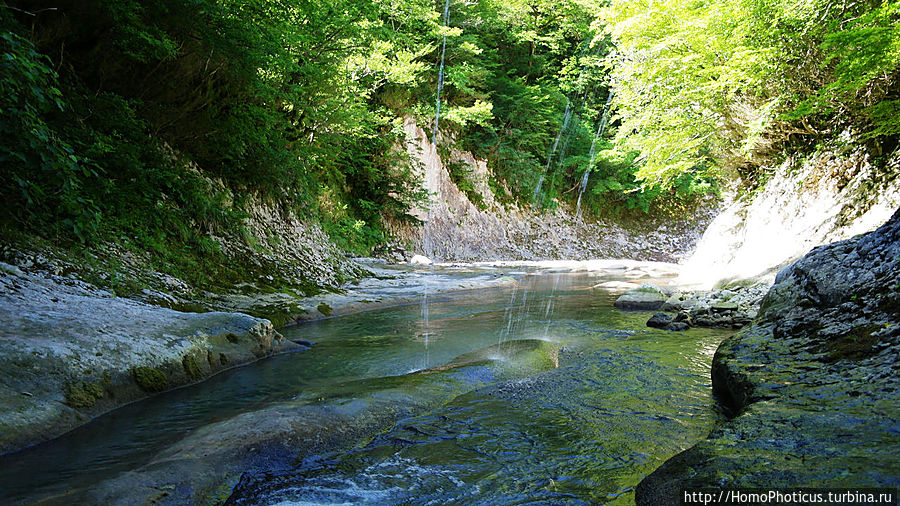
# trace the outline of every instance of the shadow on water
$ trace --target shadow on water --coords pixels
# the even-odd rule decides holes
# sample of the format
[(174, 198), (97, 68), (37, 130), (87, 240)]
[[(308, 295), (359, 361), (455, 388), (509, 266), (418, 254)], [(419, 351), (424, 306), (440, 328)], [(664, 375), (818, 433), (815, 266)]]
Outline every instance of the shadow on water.
[(648, 313), (624, 313), (612, 309), (612, 295), (589, 289), (599, 278), (581, 273), (531, 276), (516, 287), (463, 293), (429, 301), (427, 310), (417, 304), (382, 309), (283, 329), (285, 337), (315, 342), (311, 349), (270, 359), (227, 372), (204, 383), (168, 393), (118, 409), (54, 441), (0, 459), (0, 498), (5, 502), (27, 501), (76, 487), (88, 487), (145, 464), (154, 455), (201, 427), (279, 402), (314, 402), (328, 392), (352, 395), (372, 386), (366, 379), (391, 378), (390, 383), (403, 383), (408, 372), (450, 363), (459, 357), (493, 345), (502, 357), (504, 348), (519, 340), (553, 341), (561, 347), (556, 368), (477, 388), (425, 413), (403, 419), (365, 446), (344, 454), (309, 457), (293, 469), (274, 475), (248, 469), (230, 501), (241, 504), (340, 503), (516, 502), (537, 501), (607, 502), (627, 495), (640, 478), (668, 457), (707, 434), (715, 418), (708, 383), (712, 352), (727, 332), (699, 329), (677, 334), (645, 328)]

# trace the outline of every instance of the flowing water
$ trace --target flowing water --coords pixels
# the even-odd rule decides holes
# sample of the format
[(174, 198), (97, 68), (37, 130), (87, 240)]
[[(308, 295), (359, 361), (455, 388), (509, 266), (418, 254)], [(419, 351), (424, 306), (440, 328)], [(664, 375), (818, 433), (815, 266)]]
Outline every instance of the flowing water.
[(576, 206), (576, 220), (581, 214), (580, 209), (583, 195), (586, 189), (591, 171), (596, 158), (596, 144), (603, 134), (607, 125), (611, 108), (612, 101), (614, 97), (614, 93), (610, 91), (607, 98), (601, 117), (598, 129), (592, 142), (589, 153), (589, 162), (581, 181), (579, 193)]
[[(445, 33), (442, 38), (442, 46), (438, 78), (436, 97), (436, 110), (434, 130), (432, 138), (432, 143), (436, 148), (437, 144), (437, 137), (440, 117), (441, 105), (441, 94), (444, 84), (445, 58), (446, 54), (447, 38)], [(449, 14), (450, 0), (445, 0), (443, 15), (443, 28), (446, 29), (449, 25)]]
[[(585, 274), (546, 274), (525, 277), (515, 286), (429, 297), (420, 303), (382, 309), (282, 329), (286, 337), (315, 342), (311, 349), (273, 358), (227, 372), (201, 384), (167, 393), (117, 410), (55, 441), (0, 459), (0, 503), (26, 502), (71, 489), (89, 490), (119, 479), (120, 473), (143, 466), (158, 453), (208, 425), (258, 413), (265, 420), (268, 406), (306, 407), (338, 402), (374, 406), (403, 392), (405, 411), (386, 425), (360, 437), (339, 452), (297, 450), (295, 458), (274, 468), (246, 467), (229, 501), (235, 504), (481, 504), (633, 502), (632, 489), (640, 479), (667, 458), (707, 435), (717, 417), (710, 391), (709, 369), (714, 349), (727, 333), (704, 328), (675, 333), (646, 328), (647, 312), (620, 312), (612, 308), (613, 295), (589, 287), (606, 278)], [(415, 403), (426, 396), (430, 403)]]
[(538, 182), (535, 187), (532, 200), (536, 202), (541, 190), (543, 184), (551, 166), (553, 158), (557, 151), (561, 139), (568, 128), (570, 122), (572, 117), (573, 111), (571, 100), (567, 100), (567, 104), (564, 113), (563, 121), (557, 136), (552, 145), (546, 164), (544, 173), (540, 177)]

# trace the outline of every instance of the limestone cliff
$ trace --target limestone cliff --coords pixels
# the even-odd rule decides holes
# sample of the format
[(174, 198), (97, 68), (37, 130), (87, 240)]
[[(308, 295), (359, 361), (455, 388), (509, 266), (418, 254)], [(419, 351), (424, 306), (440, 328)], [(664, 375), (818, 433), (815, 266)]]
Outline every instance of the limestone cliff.
[(695, 253), (685, 263), (680, 280), (682, 284), (697, 284), (707, 288), (731, 280), (758, 278), (771, 283), (778, 269), (797, 259), (815, 246), (847, 238), (873, 230), (888, 219), (900, 203), (900, 151), (876, 160), (848, 137), (803, 160), (799, 155), (792, 156), (779, 165), (761, 170), (767, 179), (752, 192), (739, 197), (732, 196), (704, 233)]
[(404, 123), (407, 153), (418, 165), (419, 174), (431, 198), (429, 205), (413, 212), (425, 225), (389, 224), (391, 232), (413, 251), (443, 261), (580, 259), (603, 258), (628, 258), (640, 260), (675, 261), (684, 257), (693, 250), (701, 232), (711, 218), (711, 213), (703, 213), (691, 219), (677, 220), (648, 218), (639, 229), (625, 227), (610, 220), (586, 223), (562, 206), (544, 213), (519, 205), (500, 203), (486, 182), (492, 176), (486, 162), (460, 150), (451, 150), (450, 163), (463, 163), (471, 173), (475, 189), (481, 195), (484, 205), (480, 209), (452, 182), (447, 168), (426, 134), (410, 117)]

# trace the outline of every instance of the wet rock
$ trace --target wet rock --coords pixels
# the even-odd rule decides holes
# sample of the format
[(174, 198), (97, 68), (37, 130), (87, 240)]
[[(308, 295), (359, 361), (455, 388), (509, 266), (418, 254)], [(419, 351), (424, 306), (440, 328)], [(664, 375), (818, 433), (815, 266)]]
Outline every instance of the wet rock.
[[(83, 504), (195, 504), (218, 503), (225, 499), (247, 470), (262, 474), (292, 469), (298, 458), (348, 449), (371, 439), (372, 435), (388, 429), (399, 421), (447, 402), (461, 393), (504, 380), (517, 380), (558, 367), (560, 350), (558, 344), (537, 340), (515, 340), (502, 343), (503, 355), (513, 360), (496, 360), (500, 346), (493, 346), (462, 355), (447, 364), (400, 376), (355, 381), (308, 394), (319, 400), (311, 403), (308, 398), (274, 404), (259, 410), (245, 412), (201, 428), (154, 456), (149, 463), (111, 478), (88, 489), (73, 492), (82, 496), (70, 503)], [(170, 491), (161, 502), (160, 490)], [(210, 500), (224, 492), (218, 501)]]
[(799, 260), (781, 271), (764, 299), (756, 322), (722, 343), (715, 355), (712, 367), (713, 391), (731, 418), (690, 449), (674, 457), (642, 481), (635, 492), (637, 505), (679, 505), (680, 491), (687, 488), (896, 487), (900, 460), (900, 362), (897, 351), (900, 337), (900, 210), (877, 231), (859, 237), (815, 248)]
[(652, 310), (661, 308), (667, 298), (665, 292), (659, 287), (649, 283), (644, 283), (638, 287), (627, 291), (615, 301), (614, 306), (619, 309), (634, 310)]
[(687, 323), (683, 322), (672, 322), (665, 326), (665, 330), (672, 331), (683, 331), (688, 329), (691, 327)]
[(223, 369), (298, 346), (284, 340), (267, 320), (226, 312), (186, 313), (119, 297), (88, 284), (42, 271), (30, 273), (17, 269), (2, 269), (0, 275), (0, 389), (0, 454), (17, 450), (55, 437), (89, 421), (93, 417), (150, 394), (201, 380)]
[(759, 305), (768, 289), (768, 285), (753, 285), (748, 287), (742, 286), (710, 291), (700, 291), (678, 292), (669, 297), (661, 308), (665, 311), (676, 311), (680, 316), (676, 317), (676, 321), (682, 321), (694, 326), (740, 328), (752, 322), (757, 317)]
[(666, 313), (661, 312), (655, 314), (648, 320), (646, 324), (648, 327), (659, 328), (665, 328), (673, 322), (673, 317)]

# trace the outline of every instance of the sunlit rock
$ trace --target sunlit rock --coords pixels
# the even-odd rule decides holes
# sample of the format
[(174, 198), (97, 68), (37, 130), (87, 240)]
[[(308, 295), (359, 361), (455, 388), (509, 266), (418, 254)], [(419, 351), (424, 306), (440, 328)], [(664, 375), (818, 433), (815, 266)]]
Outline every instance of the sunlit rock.
[(668, 297), (661, 288), (649, 283), (644, 283), (638, 287), (627, 291), (615, 301), (614, 306), (619, 309), (638, 310), (652, 310), (661, 308)]
[(433, 261), (427, 257), (420, 255), (415, 255), (410, 259), (409, 263), (413, 265), (432, 265)]

